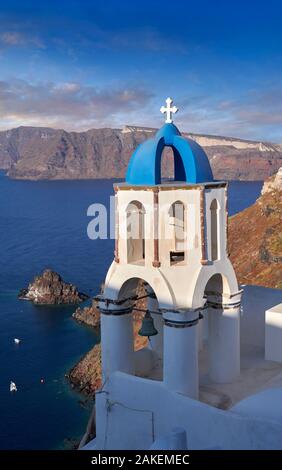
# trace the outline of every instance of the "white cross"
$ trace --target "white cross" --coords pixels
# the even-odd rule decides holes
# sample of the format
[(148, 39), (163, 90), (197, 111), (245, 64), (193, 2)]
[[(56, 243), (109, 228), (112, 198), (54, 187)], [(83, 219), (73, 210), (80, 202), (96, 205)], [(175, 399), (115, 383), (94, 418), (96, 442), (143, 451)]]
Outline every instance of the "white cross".
[(171, 123), (173, 122), (172, 118), (172, 114), (176, 113), (178, 110), (179, 109), (175, 106), (171, 107), (171, 105), (173, 102), (173, 101), (169, 96), (166, 100), (167, 107), (162, 106), (160, 109), (160, 112), (164, 114), (165, 112), (166, 114), (166, 118), (165, 122), (167, 123)]

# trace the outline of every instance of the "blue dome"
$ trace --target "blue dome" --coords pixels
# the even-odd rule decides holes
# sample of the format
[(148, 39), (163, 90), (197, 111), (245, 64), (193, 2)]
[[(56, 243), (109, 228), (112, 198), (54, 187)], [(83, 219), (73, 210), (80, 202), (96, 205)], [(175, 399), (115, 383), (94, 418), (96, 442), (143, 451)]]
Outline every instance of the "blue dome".
[(155, 137), (144, 142), (134, 152), (129, 162), (126, 177), (126, 183), (134, 185), (152, 185), (161, 184), (161, 158), (163, 149), (167, 146), (173, 148), (174, 159), (175, 181), (182, 181), (191, 184), (214, 181), (208, 158), (201, 146), (191, 139), (182, 137), (179, 131), (175, 125), (171, 123), (165, 125), (156, 133)]

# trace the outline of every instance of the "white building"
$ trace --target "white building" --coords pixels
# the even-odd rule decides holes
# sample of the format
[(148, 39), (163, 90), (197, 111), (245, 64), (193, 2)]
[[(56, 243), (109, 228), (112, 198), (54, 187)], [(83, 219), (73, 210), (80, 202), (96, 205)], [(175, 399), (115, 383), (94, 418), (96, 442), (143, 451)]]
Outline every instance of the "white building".
[[(131, 157), (125, 183), (115, 184), (116, 212), (116, 234), (115, 257), (106, 277), (104, 292), (100, 302), (103, 387), (96, 395), (96, 439), (88, 444), (86, 448), (107, 449), (148, 449), (155, 441), (172, 432), (175, 427), (185, 428), (188, 438), (188, 447), (201, 449), (215, 446), (224, 449), (235, 448), (282, 448), (282, 419), (278, 422), (257, 416), (240, 413), (240, 403), (232, 410), (232, 405), (265, 387), (266, 378), (276, 380), (282, 372), (282, 367), (261, 359), (252, 341), (244, 349), (244, 367), (240, 374), (240, 316), (241, 292), (227, 251), (227, 182), (214, 181), (208, 159), (202, 148), (192, 140), (183, 138), (170, 117), (176, 109), (168, 98), (166, 108), (160, 110), (167, 112), (167, 122), (153, 138), (140, 145)], [(134, 352), (132, 313), (136, 299), (136, 289), (140, 280), (144, 281), (147, 293), (147, 325), (152, 326), (151, 317), (159, 334), (151, 336), (147, 348)], [(164, 147), (172, 147), (175, 177), (173, 181), (163, 181), (161, 175), (161, 160)], [(252, 324), (247, 318), (244, 339), (247, 329), (251, 336)], [(258, 363), (258, 371), (253, 383), (250, 376)], [(259, 373), (269, 366), (269, 374)]]

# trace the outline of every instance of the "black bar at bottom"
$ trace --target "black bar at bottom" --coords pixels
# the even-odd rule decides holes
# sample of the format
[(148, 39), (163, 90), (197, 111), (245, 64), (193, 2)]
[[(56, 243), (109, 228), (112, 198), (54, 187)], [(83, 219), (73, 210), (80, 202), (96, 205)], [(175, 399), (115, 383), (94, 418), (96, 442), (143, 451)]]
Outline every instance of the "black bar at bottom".
[(183, 465), (196, 466), (205, 464), (207, 466), (215, 465), (220, 466), (233, 465), (264, 464), (268, 466), (275, 463), (280, 467), (282, 455), (282, 451), (226, 451), (216, 450), (194, 451), (105, 451), (9, 451), (4, 450), (0, 452), (0, 464), (15, 465), (22, 467), (25, 465), (29, 468), (35, 468), (40, 469), (40, 466), (46, 467), (46, 465), (62, 465), (66, 468), (76, 468), (87, 467), (92, 468), (96, 465), (109, 465), (113, 468), (119, 468), (126, 469), (136, 465)]

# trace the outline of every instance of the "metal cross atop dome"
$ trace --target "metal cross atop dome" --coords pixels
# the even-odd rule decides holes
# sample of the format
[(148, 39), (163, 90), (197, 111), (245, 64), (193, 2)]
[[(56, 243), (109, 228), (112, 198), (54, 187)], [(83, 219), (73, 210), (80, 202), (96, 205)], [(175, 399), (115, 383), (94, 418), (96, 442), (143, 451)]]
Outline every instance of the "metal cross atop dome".
[(172, 98), (168, 97), (166, 100), (167, 107), (163, 106), (160, 108), (160, 112), (164, 114), (165, 112), (166, 114), (166, 118), (165, 122), (167, 123), (171, 123), (173, 122), (172, 118), (172, 114), (175, 114), (178, 110), (179, 109), (175, 106), (171, 106), (173, 102)]

